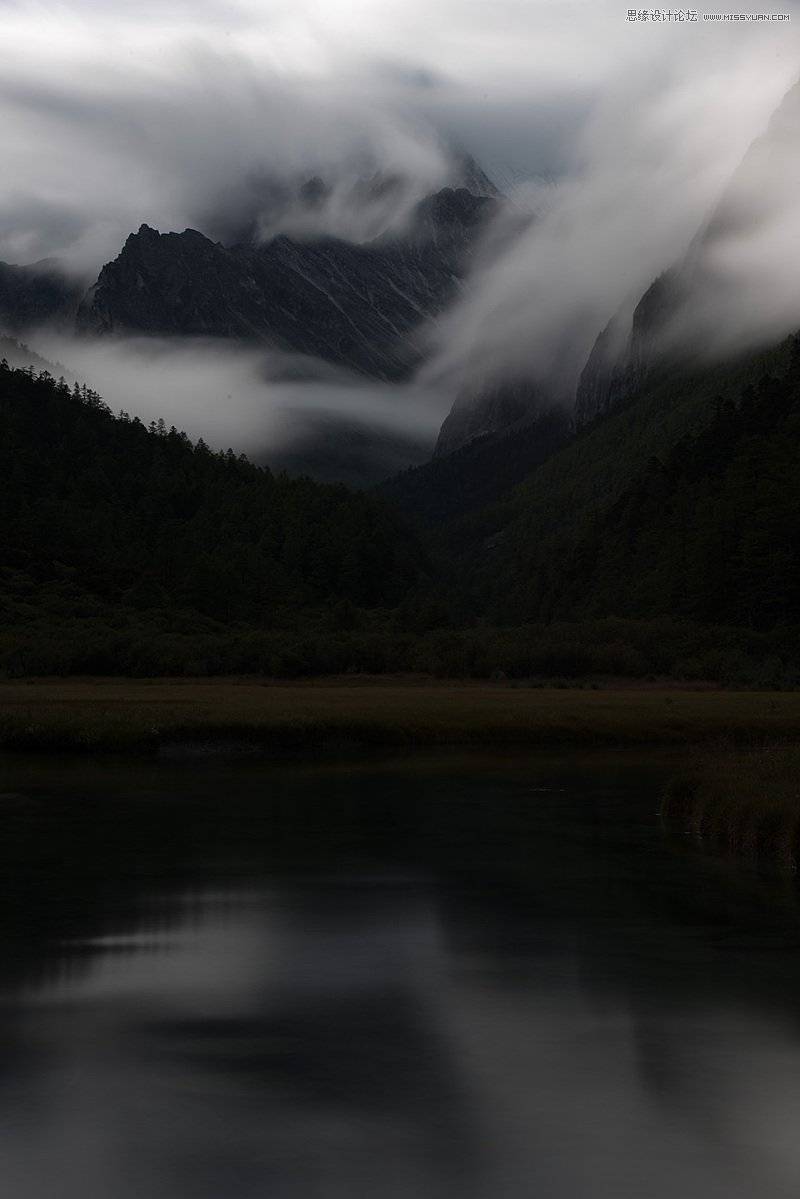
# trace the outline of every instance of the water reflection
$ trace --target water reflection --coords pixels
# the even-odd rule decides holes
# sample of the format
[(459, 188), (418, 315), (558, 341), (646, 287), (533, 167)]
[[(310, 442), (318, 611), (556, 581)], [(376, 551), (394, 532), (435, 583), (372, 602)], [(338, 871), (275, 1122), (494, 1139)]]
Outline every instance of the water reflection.
[(800, 1035), (796, 912), (758, 880), (671, 850), (653, 820), (661, 763), (467, 760), (443, 755), (431, 760), (306, 768), (245, 765), (73, 766), (56, 779), (43, 764), (18, 764), (1, 789), (16, 796), (3, 806), (0, 1022), (0, 1143), (6, 1192), (15, 1199), (155, 1199), (409, 1197), (736, 1199), (796, 1197), (800, 1176)]

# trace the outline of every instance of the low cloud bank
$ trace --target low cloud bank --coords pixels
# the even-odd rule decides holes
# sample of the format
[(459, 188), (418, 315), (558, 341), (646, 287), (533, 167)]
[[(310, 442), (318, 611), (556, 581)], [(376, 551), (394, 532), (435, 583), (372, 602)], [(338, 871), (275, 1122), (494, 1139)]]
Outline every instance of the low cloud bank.
[(433, 445), (438, 427), (446, 412), (448, 397), (414, 384), (398, 385), (367, 382), (315, 360), (220, 341), (144, 338), (92, 340), (49, 335), (40, 331), (32, 346), (50, 361), (64, 363), (65, 369), (98, 391), (114, 412), (124, 410), (146, 422), (161, 419), (218, 449), (232, 448), (268, 459), (270, 452), (287, 451), (314, 417), (337, 418), (387, 434), (403, 434)]

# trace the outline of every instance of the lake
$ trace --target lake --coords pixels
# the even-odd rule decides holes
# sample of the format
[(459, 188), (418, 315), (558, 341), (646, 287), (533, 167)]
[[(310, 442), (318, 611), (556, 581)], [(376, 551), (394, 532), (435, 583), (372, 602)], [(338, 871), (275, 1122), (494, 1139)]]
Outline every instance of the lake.
[(760, 878), (668, 840), (657, 817), (660, 791), (673, 766), (667, 755), (490, 756), (453, 753), (273, 763), (177, 753), (160, 761), (5, 760), (0, 773), (2, 896), (0, 920), (0, 1155), (4, 1193), (11, 1199), (577, 1199), (796, 1199), (800, 1185), (800, 927), (793, 883)]

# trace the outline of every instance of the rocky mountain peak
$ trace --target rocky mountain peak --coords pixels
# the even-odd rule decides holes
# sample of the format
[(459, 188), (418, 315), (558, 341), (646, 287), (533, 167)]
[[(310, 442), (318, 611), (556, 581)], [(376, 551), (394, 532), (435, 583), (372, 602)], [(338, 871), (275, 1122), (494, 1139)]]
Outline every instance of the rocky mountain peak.
[[(413, 330), (445, 307), (468, 268), (470, 253), (499, 202), (461, 189), (444, 189), (419, 203), (407, 232), (360, 245), (330, 236), (303, 240), (280, 233), (264, 242), (224, 246), (195, 229), (162, 233), (146, 224), (128, 238), (117, 258), (103, 267), (95, 287), (86, 295), (76, 318), (79, 331), (92, 334), (137, 333), (237, 338), (319, 358), (375, 377), (396, 378), (407, 374), (419, 356)], [(308, 194), (324, 197), (323, 182), (311, 180)]]

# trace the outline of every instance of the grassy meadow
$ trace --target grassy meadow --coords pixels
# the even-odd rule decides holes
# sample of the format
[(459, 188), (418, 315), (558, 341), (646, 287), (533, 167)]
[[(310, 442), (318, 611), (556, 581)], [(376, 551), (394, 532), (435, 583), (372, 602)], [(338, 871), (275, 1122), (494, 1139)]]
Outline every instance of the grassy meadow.
[(397, 746), (430, 745), (620, 745), (690, 745), (725, 740), (744, 745), (800, 740), (800, 692), (746, 692), (649, 687), (578, 689), (521, 686), (503, 682), (453, 682), (383, 677), (379, 678), (331, 678), (299, 682), (243, 680), (152, 680), (84, 679), (0, 682), (0, 749), (40, 751), (154, 750), (167, 744), (233, 742), (278, 749), (306, 749), (348, 744)]

